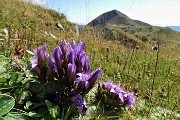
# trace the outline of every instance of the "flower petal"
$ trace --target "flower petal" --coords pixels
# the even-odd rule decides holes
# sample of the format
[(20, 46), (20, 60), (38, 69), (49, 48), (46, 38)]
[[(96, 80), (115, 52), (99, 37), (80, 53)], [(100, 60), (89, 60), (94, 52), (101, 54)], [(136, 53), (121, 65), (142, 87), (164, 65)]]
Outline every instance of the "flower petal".
[(62, 62), (62, 53), (60, 47), (56, 47), (53, 51), (53, 54), (56, 64), (61, 64)]
[(91, 83), (89, 84), (93, 84), (94, 83), (100, 78), (102, 70), (99, 68), (95, 70), (90, 74), (90, 77), (88, 81)]

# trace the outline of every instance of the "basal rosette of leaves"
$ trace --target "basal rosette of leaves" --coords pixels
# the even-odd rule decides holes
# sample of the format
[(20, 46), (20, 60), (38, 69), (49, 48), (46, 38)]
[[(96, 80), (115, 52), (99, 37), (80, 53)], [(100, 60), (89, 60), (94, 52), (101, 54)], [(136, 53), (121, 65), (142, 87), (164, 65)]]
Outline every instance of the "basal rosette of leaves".
[(117, 114), (119, 113), (117, 112), (121, 112), (124, 109), (128, 109), (134, 104), (135, 106), (136, 102), (136, 99), (134, 95), (132, 94), (134, 93), (128, 93), (126, 92), (120, 87), (114, 83), (110, 81), (106, 82), (101, 83), (103, 84), (98, 84), (98, 89), (95, 95), (96, 100), (94, 101), (97, 102), (100, 106), (100, 107), (104, 109), (104, 111), (108, 111), (107, 112), (111, 111), (113, 114), (113, 112)]
[[(50, 56), (46, 51), (47, 49), (45, 45), (38, 48), (34, 50), (34, 53), (31, 53), (35, 56), (30, 60), (31, 62), (28, 66), (28, 68), (32, 68), (38, 78), (36, 82), (31, 82), (30, 84), (32, 93), (31, 93), (34, 98), (31, 102), (39, 102), (42, 100), (46, 100), (48, 104), (48, 106), (59, 106), (58, 108), (62, 112), (57, 113), (53, 116), (54, 118), (58, 117), (59, 118), (63, 116), (59, 113), (64, 113), (70, 110), (70, 116), (78, 115), (77, 114), (78, 112), (82, 113), (86, 110), (84, 97), (93, 87), (96, 81), (100, 78), (102, 70), (99, 68), (91, 72), (90, 69), (90, 62), (86, 53), (84, 50), (86, 44), (80, 41), (76, 43), (73, 39), (71, 44), (67, 43), (66, 42), (65, 40), (61, 40), (59, 46), (55, 48), (54, 49), (52, 53), (53, 57)], [(32, 90), (35, 88), (39, 88), (37, 92), (37, 90)], [(70, 108), (75, 108), (73, 112)]]

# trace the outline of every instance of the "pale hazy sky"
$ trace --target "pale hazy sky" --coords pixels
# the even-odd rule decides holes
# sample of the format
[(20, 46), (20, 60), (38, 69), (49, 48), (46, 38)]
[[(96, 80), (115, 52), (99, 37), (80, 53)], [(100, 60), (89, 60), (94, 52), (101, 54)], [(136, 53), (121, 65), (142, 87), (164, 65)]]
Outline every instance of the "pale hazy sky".
[(34, 2), (35, 3), (42, 4), (46, 7), (48, 7), (65, 14), (69, 20), (75, 23), (80, 23), (85, 24), (89, 22), (100, 15), (101, 14), (114, 9), (118, 10), (133, 19), (140, 20), (144, 22), (146, 22), (153, 25), (158, 25), (162, 26), (173, 25), (180, 26), (180, 0), (29, 0)]

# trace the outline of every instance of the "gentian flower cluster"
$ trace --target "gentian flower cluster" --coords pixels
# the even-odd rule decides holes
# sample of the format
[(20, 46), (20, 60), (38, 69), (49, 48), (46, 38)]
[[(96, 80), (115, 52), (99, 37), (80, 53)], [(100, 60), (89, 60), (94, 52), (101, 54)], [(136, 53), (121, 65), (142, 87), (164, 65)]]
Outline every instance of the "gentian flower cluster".
[(33, 52), (34, 57), (35, 58), (31, 59), (31, 63), (27, 66), (33, 68), (33, 69), (36, 73), (40, 82), (45, 83), (49, 81), (57, 81), (61, 84), (64, 84), (65, 88), (63, 92), (57, 93), (55, 94), (59, 102), (60, 100), (60, 104), (64, 102), (71, 101), (74, 106), (80, 110), (78, 111), (82, 111), (85, 106), (85, 102), (83, 98), (83, 96), (89, 92), (92, 88), (97, 80), (100, 78), (102, 70), (99, 68), (90, 73), (90, 62), (86, 53), (84, 50), (85, 46), (85, 43), (81, 42), (82, 41), (76, 43), (73, 39), (71, 44), (66, 43), (66, 41), (62, 40), (61, 39), (60, 44), (60, 45), (53, 50), (53, 58), (51, 58), (49, 54), (45, 53), (47, 49), (45, 45), (38, 48), (34, 50), (34, 54)]
[(132, 104), (136, 104), (135, 95), (134, 97), (133, 93), (127, 93), (121, 88), (117, 85), (109, 81), (110, 82), (103, 82), (101, 86), (100, 83), (98, 87), (97, 98), (99, 99), (103, 99), (103, 101), (113, 101), (113, 102), (115, 101), (116, 102), (118, 106), (125, 106), (126, 109), (129, 109)]

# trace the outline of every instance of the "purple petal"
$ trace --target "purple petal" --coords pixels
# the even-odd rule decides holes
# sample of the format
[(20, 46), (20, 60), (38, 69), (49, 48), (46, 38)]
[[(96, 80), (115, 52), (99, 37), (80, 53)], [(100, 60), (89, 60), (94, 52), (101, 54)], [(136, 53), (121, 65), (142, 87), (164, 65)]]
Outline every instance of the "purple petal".
[(123, 94), (119, 93), (118, 95), (122, 103), (123, 102), (124, 104), (124, 99)]
[(90, 74), (90, 77), (88, 81), (91, 83), (89, 84), (93, 84), (100, 78), (102, 70), (99, 68), (95, 70)]
[(85, 105), (81, 105), (77, 106), (80, 111), (82, 111), (84, 106)]
[(70, 99), (74, 102), (76, 102), (77, 98), (78, 97), (74, 97), (74, 96)]
[(68, 63), (75, 63), (76, 55), (77, 54), (73, 51), (70, 51), (68, 55)]
[(48, 65), (50, 69), (53, 69), (54, 67), (54, 63), (55, 63), (53, 59), (49, 56), (48, 57)]
[(85, 43), (80, 41), (77, 43), (78, 49), (78, 54), (81, 54), (83, 51), (85, 47)]
[(110, 84), (111, 82), (109, 80), (108, 82), (104, 82), (102, 83), (102, 87), (105, 89), (110, 88)]
[[(71, 91), (71, 95), (77, 95), (78, 94), (78, 90), (76, 88), (72, 88)], [(73, 100), (74, 100), (74, 99), (73, 98)]]
[(126, 109), (129, 109), (132, 104), (136, 104), (136, 101), (134, 95), (131, 93), (129, 93), (125, 95), (127, 97), (125, 98), (126, 100), (125, 99)]
[(56, 64), (58, 63), (59, 64), (63, 63), (62, 62), (62, 53), (60, 47), (56, 47), (53, 51), (53, 54)]
[(89, 73), (90, 71), (90, 61), (86, 58), (85, 64), (84, 65), (84, 69), (85, 73)]
[(81, 55), (80, 53), (79, 59), (78, 63), (79, 62), (77, 67), (77, 71), (80, 72), (84, 71), (83, 70), (84, 65), (86, 58), (86, 53), (84, 51)]
[(117, 87), (117, 85), (109, 81), (107, 82), (103, 82), (102, 85), (103, 89), (112, 89)]
[(89, 86), (89, 82), (87, 81), (85, 81), (85, 85), (86, 89), (87, 90)]
[(39, 56), (39, 52), (40, 50), (45, 51), (47, 50), (46, 45), (42, 45), (44, 46), (41, 46), (34, 50), (34, 54), (37, 58)]
[(66, 55), (69, 45), (68, 42), (67, 44), (65, 40), (61, 40), (60, 43), (60, 47), (63, 54)]
[(48, 68), (47, 73), (48, 75), (53, 73), (54, 67), (54, 63), (55, 63), (53, 59), (49, 56), (48, 57)]
[(76, 45), (75, 41), (73, 39), (71, 45), (72, 49), (75, 49)]
[(84, 74), (80, 73), (76, 75), (79, 75), (78, 79), (77, 77), (76, 80), (73, 82), (84, 82), (88, 80), (90, 76), (88, 74)]
[(74, 64), (69, 63), (68, 65), (67, 76), (70, 80), (72, 83), (73, 81), (75, 76), (76, 70), (76, 65)]
[(81, 77), (77, 77), (79, 78), (76, 78), (74, 82), (79, 82), (83, 81)]
[(26, 68), (26, 70), (30, 69), (32, 67), (32, 63), (28, 64), (28, 66)]
[(80, 95), (76, 96), (73, 96), (71, 99), (73, 102), (76, 108), (77, 108), (81, 111), (82, 111), (85, 104), (85, 102), (82, 96)]
[(41, 73), (41, 69), (40, 71), (39, 67), (36, 66), (34, 69), (36, 72), (39, 78), (43, 77), (42, 76)]
[(116, 93), (115, 89), (113, 88), (111, 89), (110, 90), (111, 93)]
[(46, 61), (47, 56), (46, 51), (46, 45), (42, 46), (37, 48), (37, 53), (38, 59), (41, 63), (42, 60), (43, 62)]
[(38, 64), (38, 59), (36, 58), (31, 60), (32, 68), (35, 68)]
[(123, 89), (116, 85), (116, 86), (117, 87), (113, 88), (116, 92), (118, 94), (119, 93), (123, 94), (127, 93), (123, 91)]
[(78, 95), (78, 99), (82, 101), (83, 99), (82, 95)]

